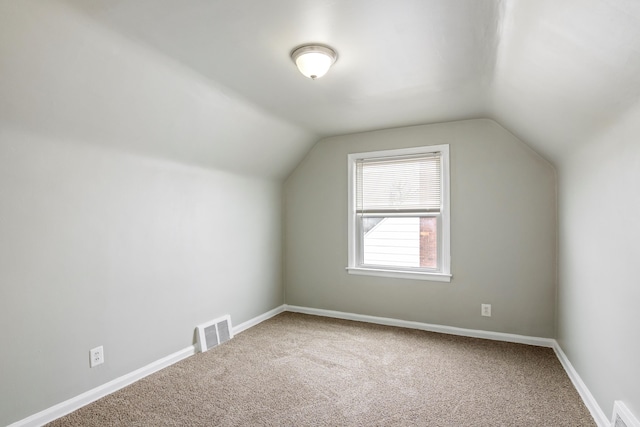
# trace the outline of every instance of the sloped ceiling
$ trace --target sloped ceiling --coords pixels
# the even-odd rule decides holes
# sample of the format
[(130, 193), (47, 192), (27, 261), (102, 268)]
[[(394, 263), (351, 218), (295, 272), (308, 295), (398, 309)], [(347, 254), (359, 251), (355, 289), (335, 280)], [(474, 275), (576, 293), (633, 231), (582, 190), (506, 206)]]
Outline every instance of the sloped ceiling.
[[(640, 2), (636, 0), (301, 0), (60, 0), (47, 2), (0, 0), (0, 119), (9, 124), (76, 139), (91, 140), (209, 166), (278, 177), (285, 176), (319, 137), (392, 127), (483, 117), (493, 118), (554, 163), (606, 128), (638, 101), (640, 93)], [(333, 46), (340, 55), (327, 77), (312, 82), (299, 74), (288, 55), (295, 46), (308, 42), (320, 42)]]
[(554, 162), (559, 162), (581, 144), (585, 144), (623, 116), (625, 112), (640, 101), (640, 0), (521, 0), (505, 2), (501, 36), (491, 93), (492, 117)]

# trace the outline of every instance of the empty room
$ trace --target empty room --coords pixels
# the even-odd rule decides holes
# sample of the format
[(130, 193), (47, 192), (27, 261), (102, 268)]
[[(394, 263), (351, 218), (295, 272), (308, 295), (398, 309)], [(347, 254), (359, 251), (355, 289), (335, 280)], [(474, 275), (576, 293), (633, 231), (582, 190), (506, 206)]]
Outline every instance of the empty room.
[(0, 0), (0, 426), (263, 426), (565, 426), (640, 427), (640, 123), (640, 1), (636, 0)]

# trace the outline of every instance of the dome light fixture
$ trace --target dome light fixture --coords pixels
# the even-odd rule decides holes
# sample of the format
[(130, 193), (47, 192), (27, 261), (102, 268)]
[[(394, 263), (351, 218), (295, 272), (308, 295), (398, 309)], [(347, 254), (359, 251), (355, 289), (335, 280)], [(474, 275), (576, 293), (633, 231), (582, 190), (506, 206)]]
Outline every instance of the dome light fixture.
[(324, 45), (314, 44), (308, 44), (295, 48), (291, 53), (291, 57), (301, 73), (305, 76), (314, 80), (321, 77), (326, 74), (329, 69), (337, 59), (337, 55), (336, 51), (329, 47)]

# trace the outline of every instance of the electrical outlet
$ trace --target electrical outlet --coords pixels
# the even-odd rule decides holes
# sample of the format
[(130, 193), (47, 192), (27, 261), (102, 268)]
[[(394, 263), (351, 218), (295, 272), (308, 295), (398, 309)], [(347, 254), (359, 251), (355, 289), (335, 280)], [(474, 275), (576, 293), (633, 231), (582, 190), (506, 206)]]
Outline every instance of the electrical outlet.
[(481, 315), (487, 317), (491, 317), (491, 304), (481, 304)]
[(104, 353), (103, 346), (99, 346), (90, 350), (90, 367), (92, 368), (104, 363)]

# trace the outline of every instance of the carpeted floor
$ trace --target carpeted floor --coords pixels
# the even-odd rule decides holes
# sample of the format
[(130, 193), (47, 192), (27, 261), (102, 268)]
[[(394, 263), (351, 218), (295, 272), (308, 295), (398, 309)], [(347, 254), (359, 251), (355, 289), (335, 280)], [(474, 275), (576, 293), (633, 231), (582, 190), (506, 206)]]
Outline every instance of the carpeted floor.
[(230, 341), (209, 351), (184, 360), (54, 422), (49, 426), (559, 426), (596, 426), (552, 349), (462, 337), (291, 313), (283, 313), (240, 334)]

